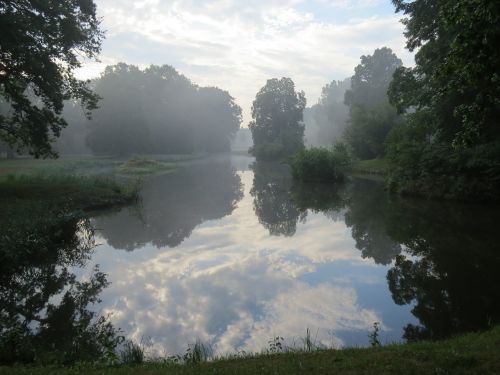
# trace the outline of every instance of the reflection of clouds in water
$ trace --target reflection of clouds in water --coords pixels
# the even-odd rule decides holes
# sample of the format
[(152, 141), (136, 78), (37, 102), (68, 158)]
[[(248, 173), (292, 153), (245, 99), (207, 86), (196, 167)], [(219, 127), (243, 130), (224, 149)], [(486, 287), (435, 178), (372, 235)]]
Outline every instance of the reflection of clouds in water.
[(113, 313), (113, 320), (117, 326), (124, 327), (134, 339), (148, 338), (171, 353), (176, 353), (185, 349), (186, 344), (192, 342), (197, 338), (213, 343), (216, 350), (222, 354), (238, 348), (255, 351), (262, 349), (273, 334), (278, 334), (290, 339), (303, 336), (307, 327), (319, 331), (318, 341), (324, 344), (342, 345), (342, 341), (334, 336), (330, 337), (328, 333), (346, 329), (369, 330), (372, 323), (380, 320), (374, 311), (360, 308), (353, 289), (333, 286), (325, 283), (312, 287), (291, 277), (286, 269), (276, 270), (260, 252), (246, 257), (237, 263), (219, 266), (214, 269), (197, 270), (193, 268), (190, 274), (184, 274), (182, 267), (175, 270), (169, 263), (154, 260), (144, 263), (140, 269), (130, 269), (106, 293), (105, 300), (116, 300), (115, 305), (105, 310)]
[[(313, 273), (319, 265), (343, 260), (352, 265), (370, 269), (371, 263), (360, 258), (351, 238), (350, 231), (342, 221), (333, 222), (322, 214), (309, 212), (307, 221), (298, 226), (294, 237), (270, 236), (268, 230), (259, 223), (253, 211), (253, 203), (249, 193), (253, 177), (251, 172), (240, 172), (245, 191), (245, 198), (239, 202), (232, 215), (216, 221), (208, 221), (197, 227), (189, 237), (177, 248), (156, 249), (148, 246), (133, 253), (120, 253), (121, 263), (103, 259), (113, 284), (103, 295), (105, 311), (112, 312), (114, 323), (126, 331), (135, 340), (151, 338), (157, 349), (165, 348), (170, 354), (181, 352), (197, 338), (210, 342), (219, 353), (240, 349), (256, 351), (266, 347), (268, 339), (274, 334), (298, 341), (308, 328), (318, 333), (318, 343), (342, 345), (343, 341), (334, 335), (336, 330), (369, 330), (374, 321), (381, 321), (374, 311), (359, 306), (355, 292), (352, 288), (336, 286), (328, 280), (313, 286), (297, 279), (301, 275)], [(117, 254), (110, 250), (98, 252), (98, 256), (107, 258)], [(340, 274), (331, 274), (330, 281), (343, 276)]]

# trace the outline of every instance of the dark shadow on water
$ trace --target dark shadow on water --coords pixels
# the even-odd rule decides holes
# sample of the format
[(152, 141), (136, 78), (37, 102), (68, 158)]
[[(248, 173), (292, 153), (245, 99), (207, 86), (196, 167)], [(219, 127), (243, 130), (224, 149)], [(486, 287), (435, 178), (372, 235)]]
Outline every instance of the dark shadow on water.
[(193, 229), (207, 220), (219, 219), (232, 213), (243, 194), (241, 180), (228, 160), (215, 162), (195, 163), (186, 168), (182, 168), (173, 173), (154, 177), (146, 181), (141, 192), (141, 205), (122, 209), (117, 213), (95, 217), (93, 223), (100, 233), (113, 248), (131, 251), (150, 243), (157, 247), (174, 247), (190, 236)]
[[(336, 208), (338, 213), (345, 212), (344, 219), (363, 258), (371, 258), (377, 264), (392, 265), (387, 275), (388, 285), (395, 303), (402, 305), (411, 303), (413, 315), (420, 320), (420, 326), (410, 325), (405, 327), (405, 338), (410, 341), (422, 339), (439, 339), (465, 332), (486, 329), (500, 322), (500, 247), (498, 243), (498, 223), (500, 219), (500, 207), (402, 198), (390, 195), (379, 182), (362, 179), (352, 179), (340, 187), (330, 186), (330, 195), (337, 190), (339, 198)], [(327, 214), (331, 212), (332, 198), (316, 185), (292, 187), (294, 204), (302, 211), (309, 209)]]

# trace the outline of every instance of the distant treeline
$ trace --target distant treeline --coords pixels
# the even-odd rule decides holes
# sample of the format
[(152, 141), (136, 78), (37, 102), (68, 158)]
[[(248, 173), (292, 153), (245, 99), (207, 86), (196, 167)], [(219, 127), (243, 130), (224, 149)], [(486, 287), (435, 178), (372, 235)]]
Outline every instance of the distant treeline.
[(143, 71), (136, 66), (121, 63), (107, 67), (101, 77), (92, 82), (95, 91), (101, 98), (98, 109), (93, 112), (90, 120), (86, 119), (78, 102), (65, 102), (64, 116), (69, 125), (63, 132), (55, 147), (61, 153), (82, 153), (90, 150), (96, 154), (124, 155), (134, 153), (185, 153), (204, 152), (208, 153), (230, 151), (231, 140), (239, 129), (241, 121), (241, 109), (227, 91), (214, 87), (199, 87), (169, 65), (158, 66), (152, 65)]

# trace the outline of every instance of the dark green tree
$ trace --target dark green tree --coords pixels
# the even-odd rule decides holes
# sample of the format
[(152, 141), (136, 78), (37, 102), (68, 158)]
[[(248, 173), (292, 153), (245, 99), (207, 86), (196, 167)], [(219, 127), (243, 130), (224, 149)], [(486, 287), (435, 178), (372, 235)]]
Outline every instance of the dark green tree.
[(374, 51), (373, 55), (361, 56), (361, 62), (355, 69), (355, 73), (351, 79), (351, 89), (346, 91), (344, 101), (349, 107), (350, 120), (345, 132), (346, 140), (352, 148), (355, 155), (363, 159), (369, 159), (383, 156), (385, 152), (385, 139), (397, 120), (397, 114), (389, 103), (387, 92), (392, 76), (396, 69), (402, 65), (402, 61), (387, 46)]
[(266, 85), (258, 92), (252, 106), (252, 115), (253, 121), (250, 122), (249, 127), (251, 131), (254, 144), (251, 152), (258, 158), (274, 158), (292, 154), (303, 147), (304, 126), (302, 121), (303, 119), (303, 112), (306, 105), (306, 101), (304, 91), (296, 92), (294, 82), (289, 78), (284, 78), (278, 79), (274, 78), (267, 81)]
[(394, 188), (401, 191), (443, 197), (480, 200), (489, 199), (499, 199), (500, 183), (500, 128), (497, 123), (500, 113), (500, 52), (497, 42), (500, 38), (500, 5), (499, 1), (483, 0), (433, 1), (423, 0), (409, 1), (393, 0), (396, 10), (404, 13), (406, 17), (403, 21), (406, 27), (407, 47), (410, 51), (416, 51), (414, 68), (399, 67), (389, 88), (390, 100), (402, 113), (406, 113), (406, 124), (396, 131), (390, 142), (390, 158), (393, 163), (392, 183)]
[(87, 113), (96, 108), (98, 97), (87, 87), (87, 83), (76, 79), (73, 71), (81, 65), (78, 56), (94, 59), (99, 52), (103, 35), (99, 28), (99, 21), (96, 15), (96, 6), (92, 0), (47, 0), (43, 1), (27, 0), (1, 0), (0, 5), (0, 97), (4, 98), (10, 107), (7, 115), (0, 115), (0, 139), (18, 149), (24, 149), (37, 157), (57, 156), (51, 147), (51, 142), (67, 124), (61, 116), (64, 100), (71, 98), (79, 98)]
[(457, 147), (465, 147), (499, 138), (500, 130), (498, 123), (500, 112), (500, 50), (497, 45), (500, 38), (500, 2), (490, 0), (451, 0), (439, 1), (419, 0), (411, 1), (393, 0), (396, 10), (408, 16), (402, 21), (406, 27), (407, 47), (410, 51), (418, 50), (415, 57), (416, 64), (414, 68), (399, 67), (390, 88), (390, 99), (402, 112), (414, 107), (419, 112), (429, 113), (425, 120), (434, 124), (430, 130), (438, 139), (451, 143)]

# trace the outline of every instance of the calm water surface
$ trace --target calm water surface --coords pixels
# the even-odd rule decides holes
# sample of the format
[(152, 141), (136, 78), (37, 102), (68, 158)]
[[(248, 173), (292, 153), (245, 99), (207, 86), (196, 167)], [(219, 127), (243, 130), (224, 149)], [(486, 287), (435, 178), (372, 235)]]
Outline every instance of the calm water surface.
[(485, 328), (500, 318), (498, 222), (500, 218), (498, 207), (450, 204), (389, 197), (380, 183), (365, 179), (351, 179), (341, 186), (294, 184), (287, 166), (274, 163), (255, 163), (252, 158), (232, 156), (193, 163), (173, 173), (150, 178), (143, 185), (140, 204), (94, 217), (92, 223), (96, 227), (99, 246), (85, 268), (74, 271), (83, 278), (96, 263), (112, 284), (101, 293), (100, 311), (111, 314), (112, 323), (123, 329), (128, 338), (147, 341), (160, 353), (181, 353), (198, 338), (210, 343), (218, 354), (236, 350), (257, 351), (267, 347), (271, 336), (283, 336), (288, 343), (300, 345), (308, 327), (317, 344), (340, 346), (368, 345), (368, 335), (374, 322), (380, 322), (382, 343), (425, 337), (440, 338), (458, 332)]

